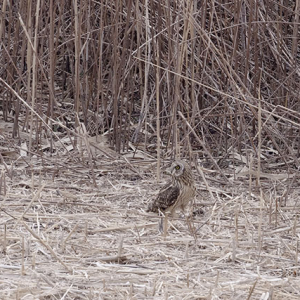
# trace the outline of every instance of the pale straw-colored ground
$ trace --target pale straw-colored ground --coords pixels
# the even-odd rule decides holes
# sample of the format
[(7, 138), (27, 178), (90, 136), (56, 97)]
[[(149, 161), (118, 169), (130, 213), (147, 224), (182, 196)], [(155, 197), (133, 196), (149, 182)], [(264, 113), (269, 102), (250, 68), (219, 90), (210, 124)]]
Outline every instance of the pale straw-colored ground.
[(300, 288), (298, 256), (299, 226), (297, 216), (299, 212), (299, 193), (296, 177), (289, 178), (284, 171), (275, 175), (262, 177), (262, 195), (254, 182), (249, 188), (249, 175), (233, 176), (234, 167), (228, 166), (224, 173), (229, 179), (228, 183), (216, 173), (204, 171), (209, 190), (194, 165), (193, 169), (197, 184), (197, 197), (194, 209), (203, 209), (204, 213), (195, 216), (189, 225), (181, 215), (171, 222), (167, 237), (163, 237), (158, 228), (159, 217), (155, 214), (146, 212), (146, 207), (156, 194), (159, 187), (167, 178), (163, 176), (159, 184), (156, 180), (156, 159), (135, 159), (131, 157), (109, 158), (102, 153), (93, 163), (93, 170), (87, 165), (92, 161), (87, 159), (85, 163), (78, 161), (71, 152), (58, 158), (5, 159), (8, 169), (2, 168), (1, 193), (1, 214), (0, 299), (300, 299)]

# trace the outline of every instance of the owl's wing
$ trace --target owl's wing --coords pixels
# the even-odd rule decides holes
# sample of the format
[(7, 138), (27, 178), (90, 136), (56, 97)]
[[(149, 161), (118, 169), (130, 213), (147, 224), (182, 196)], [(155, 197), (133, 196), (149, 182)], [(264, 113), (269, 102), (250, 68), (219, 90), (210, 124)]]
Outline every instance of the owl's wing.
[(160, 191), (157, 197), (153, 202), (154, 203), (150, 204), (147, 211), (156, 212), (160, 209), (162, 211), (166, 210), (168, 208), (173, 205), (174, 205), (178, 198), (180, 191), (179, 187), (174, 186), (169, 183), (170, 184), (165, 185)]

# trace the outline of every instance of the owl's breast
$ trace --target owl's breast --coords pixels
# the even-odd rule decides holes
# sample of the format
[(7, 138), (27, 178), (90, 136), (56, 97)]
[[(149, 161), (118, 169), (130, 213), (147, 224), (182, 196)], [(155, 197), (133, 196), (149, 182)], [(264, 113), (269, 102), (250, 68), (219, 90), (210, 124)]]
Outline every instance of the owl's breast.
[(177, 200), (175, 204), (172, 208), (172, 210), (175, 210), (179, 208), (183, 210), (187, 207), (189, 203), (195, 196), (195, 187), (193, 184), (192, 186), (188, 185), (184, 185), (182, 186), (181, 186), (179, 195)]

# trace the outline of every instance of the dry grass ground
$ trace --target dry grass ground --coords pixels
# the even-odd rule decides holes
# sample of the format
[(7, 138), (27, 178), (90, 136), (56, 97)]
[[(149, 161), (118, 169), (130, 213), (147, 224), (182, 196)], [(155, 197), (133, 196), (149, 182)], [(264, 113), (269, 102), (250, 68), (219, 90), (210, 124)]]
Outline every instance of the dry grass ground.
[[(194, 209), (202, 208), (204, 213), (195, 216), (189, 227), (181, 216), (171, 222), (167, 237), (163, 237), (158, 229), (159, 216), (145, 212), (148, 203), (155, 197), (158, 187), (155, 174), (156, 159), (138, 159), (124, 155), (109, 159), (103, 148), (94, 162), (93, 174), (97, 187), (92, 183), (90, 166), (80, 161), (75, 150), (68, 152), (59, 159), (44, 154), (43, 159), (34, 156), (30, 161), (26, 156), (19, 158), (3, 157), (11, 177), (2, 175), (2, 193), (6, 189), (1, 201), (0, 222), (1, 226), (0, 299), (299, 299), (300, 293), (298, 254), (299, 227), (297, 217), (299, 210), (299, 189), (294, 189), (298, 178), (277, 168), (262, 174), (261, 187), (262, 195), (253, 181), (249, 188), (249, 172), (238, 172), (238, 157), (229, 159), (223, 174), (228, 178), (228, 183), (209, 169), (209, 165), (203, 169), (208, 186), (208, 191), (198, 170), (194, 167), (194, 173), (197, 180), (197, 197)], [(287, 185), (290, 189), (288, 198), (284, 199)], [(81, 159), (87, 152), (83, 150)], [(167, 178), (163, 177), (161, 183)]]

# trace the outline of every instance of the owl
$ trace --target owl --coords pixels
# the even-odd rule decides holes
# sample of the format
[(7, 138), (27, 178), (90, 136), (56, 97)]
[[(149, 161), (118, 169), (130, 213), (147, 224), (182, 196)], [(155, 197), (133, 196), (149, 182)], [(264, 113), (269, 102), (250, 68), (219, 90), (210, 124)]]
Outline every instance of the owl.
[(172, 165), (164, 172), (172, 176), (172, 180), (167, 183), (159, 192), (155, 200), (149, 206), (147, 211), (156, 212), (161, 211), (165, 213), (169, 212), (173, 217), (176, 210), (180, 209), (184, 212), (190, 201), (194, 198), (196, 189), (195, 184), (190, 166), (185, 162), (181, 160), (177, 160), (172, 163)]

